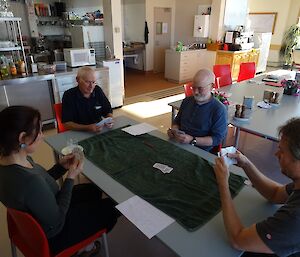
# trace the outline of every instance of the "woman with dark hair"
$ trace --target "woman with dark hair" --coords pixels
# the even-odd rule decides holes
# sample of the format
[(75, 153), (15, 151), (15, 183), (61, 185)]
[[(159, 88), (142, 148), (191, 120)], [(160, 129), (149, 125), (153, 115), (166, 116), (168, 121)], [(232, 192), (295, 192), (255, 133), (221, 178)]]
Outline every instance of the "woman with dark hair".
[[(12, 106), (0, 111), (0, 200), (5, 206), (26, 212), (32, 215), (39, 223), (42, 227), (48, 239), (51, 251), (55, 254), (72, 245), (79, 242), (103, 228), (112, 229), (116, 222), (118, 214), (111, 199), (101, 199), (101, 192), (94, 184), (85, 184), (73, 186), (74, 180), (83, 169), (83, 158), (79, 158), (73, 154), (65, 156), (48, 171), (39, 165), (35, 163), (29, 155), (35, 151), (43, 138), (40, 112), (30, 107), (22, 106)], [(59, 188), (55, 180), (66, 174), (66, 178), (61, 188)], [(90, 251), (95, 253), (95, 248)]]

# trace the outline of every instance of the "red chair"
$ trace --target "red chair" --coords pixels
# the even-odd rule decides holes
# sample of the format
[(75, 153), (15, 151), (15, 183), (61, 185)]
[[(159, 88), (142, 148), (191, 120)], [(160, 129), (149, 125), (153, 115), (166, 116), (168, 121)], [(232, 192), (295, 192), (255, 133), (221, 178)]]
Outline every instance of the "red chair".
[(243, 81), (249, 79), (254, 78), (256, 71), (256, 69), (255, 62), (249, 62), (245, 63), (242, 63), (240, 64), (240, 68), (238, 77), (237, 82)]
[(191, 82), (187, 82), (189, 83), (182, 85), (184, 86), (184, 90), (185, 94), (186, 97), (194, 95), (193, 94), (193, 87), (192, 89), (193, 83)]
[(230, 66), (229, 64), (225, 64), (223, 65), (214, 65), (213, 67), (213, 71), (215, 75), (216, 79), (215, 80), (215, 87), (218, 88), (229, 85), (233, 84), (232, 83), (232, 79)]
[(57, 124), (57, 132), (60, 133), (61, 133), (68, 130), (69, 129), (65, 128), (62, 122), (62, 103), (58, 103), (53, 105), (55, 113), (55, 116)]
[(12, 256), (17, 257), (16, 251), (16, 247), (22, 252), (25, 257), (69, 257), (71, 256), (94, 241), (98, 238), (102, 236), (103, 245), (106, 257), (108, 257), (108, 251), (106, 233), (106, 229), (101, 230), (96, 233), (88, 238), (70, 247), (55, 255), (51, 254), (49, 247), (48, 241), (45, 234), (43, 230), (39, 224), (32, 216), (27, 213), (13, 209), (9, 208), (7, 210), (7, 215), (8, 231), (11, 242)]

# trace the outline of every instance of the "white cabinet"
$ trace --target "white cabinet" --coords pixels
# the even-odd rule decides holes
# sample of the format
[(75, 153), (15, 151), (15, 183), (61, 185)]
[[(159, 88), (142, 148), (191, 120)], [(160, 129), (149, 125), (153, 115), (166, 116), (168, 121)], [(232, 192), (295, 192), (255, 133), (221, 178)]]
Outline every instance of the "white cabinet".
[(209, 31), (209, 15), (195, 15), (194, 18), (194, 24), (193, 37), (208, 37)]
[(267, 62), (269, 54), (270, 44), (271, 44), (272, 34), (271, 32), (267, 33), (254, 33), (254, 47), (259, 49), (260, 51), (258, 62), (256, 69), (256, 71), (257, 73), (265, 71), (267, 66)]
[(169, 80), (181, 83), (184, 82), (191, 81), (195, 74), (199, 69), (203, 68), (205, 62), (204, 57), (206, 51), (205, 49), (185, 51), (179, 52), (173, 50), (167, 49), (165, 56), (165, 78)]

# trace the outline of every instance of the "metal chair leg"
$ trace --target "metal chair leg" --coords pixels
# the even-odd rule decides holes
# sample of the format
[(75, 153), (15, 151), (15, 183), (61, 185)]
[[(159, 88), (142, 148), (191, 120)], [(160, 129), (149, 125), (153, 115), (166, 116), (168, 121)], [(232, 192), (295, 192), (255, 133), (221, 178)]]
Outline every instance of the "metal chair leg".
[(12, 257), (17, 257), (17, 254), (16, 247), (11, 241), (11, 249)]
[(104, 248), (104, 253), (106, 257), (109, 257), (109, 252), (108, 248), (107, 237), (106, 233), (104, 233), (101, 238), (101, 242)]

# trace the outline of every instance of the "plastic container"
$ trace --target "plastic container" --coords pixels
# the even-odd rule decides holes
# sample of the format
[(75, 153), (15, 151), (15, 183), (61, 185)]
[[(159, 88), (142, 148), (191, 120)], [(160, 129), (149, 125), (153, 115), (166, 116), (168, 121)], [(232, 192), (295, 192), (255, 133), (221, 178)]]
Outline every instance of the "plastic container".
[(66, 71), (67, 69), (67, 63), (64, 61), (56, 61), (52, 63), (55, 65), (56, 65), (56, 71)]
[(56, 65), (54, 64), (49, 64), (42, 66), (43, 73), (48, 74), (54, 74), (56, 71)]

